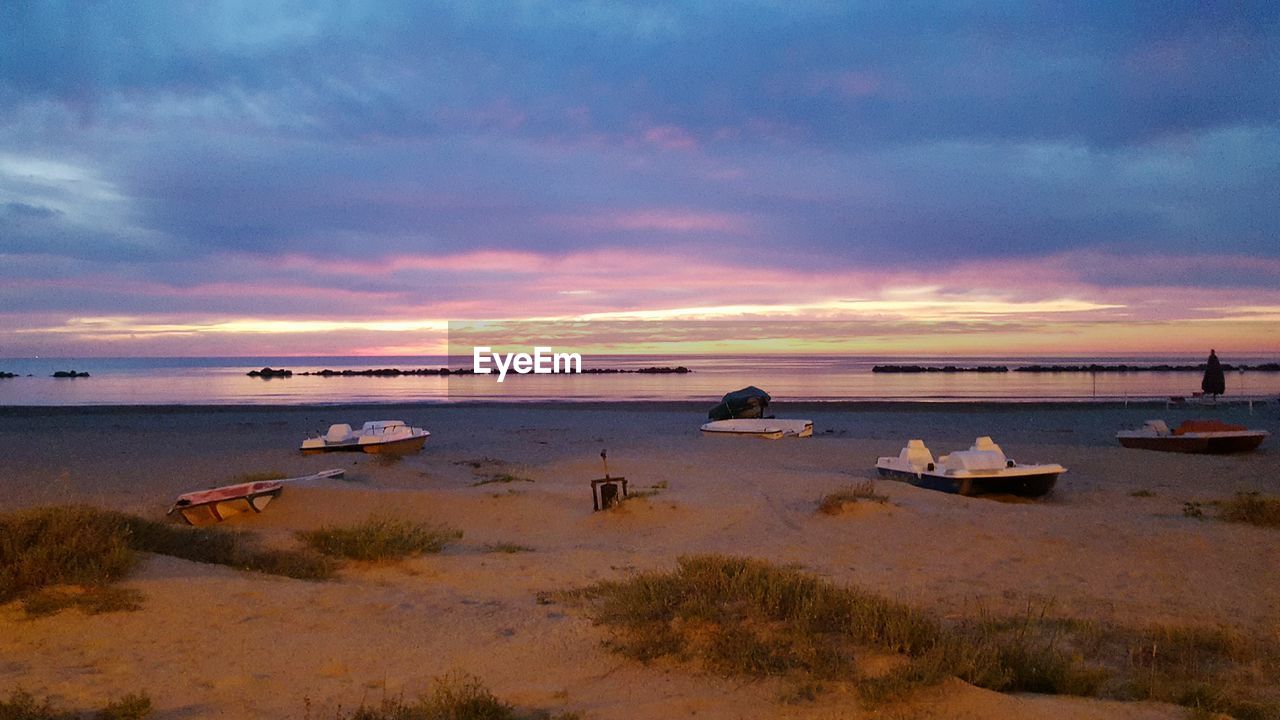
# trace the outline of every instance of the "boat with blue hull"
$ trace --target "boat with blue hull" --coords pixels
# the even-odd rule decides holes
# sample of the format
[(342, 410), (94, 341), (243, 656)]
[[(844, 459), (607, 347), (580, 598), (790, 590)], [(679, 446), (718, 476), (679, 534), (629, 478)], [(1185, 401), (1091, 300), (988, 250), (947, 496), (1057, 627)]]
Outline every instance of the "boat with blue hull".
[(880, 476), (905, 481), (922, 488), (969, 496), (975, 495), (1000, 494), (1033, 497), (1043, 496), (1052, 490), (1057, 480), (1068, 469), (1058, 464), (1020, 464), (1004, 455), (1000, 447), (988, 436), (976, 438), (974, 445), (967, 450), (954, 452), (934, 460), (933, 456), (922, 440), (912, 438), (897, 457), (880, 457), (876, 465)]

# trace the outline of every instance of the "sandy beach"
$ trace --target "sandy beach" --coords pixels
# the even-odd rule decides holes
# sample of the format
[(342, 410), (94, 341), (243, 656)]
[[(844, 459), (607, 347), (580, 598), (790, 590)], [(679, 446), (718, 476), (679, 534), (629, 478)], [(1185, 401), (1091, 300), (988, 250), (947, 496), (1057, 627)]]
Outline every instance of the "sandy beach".
[[(1249, 636), (1280, 639), (1280, 544), (1276, 530), (1184, 517), (1183, 503), (1226, 499), (1241, 491), (1280, 492), (1274, 436), (1258, 452), (1240, 456), (1190, 456), (1121, 449), (1113, 432), (1158, 416), (1174, 422), (1206, 411), (1111, 405), (777, 404), (778, 416), (813, 418), (815, 437), (774, 441), (700, 436), (705, 406), (683, 403), (0, 409), (0, 511), (78, 502), (159, 519), (178, 493), (228, 483), (241, 474), (275, 471), (293, 476), (340, 466), (347, 478), (290, 486), (263, 514), (230, 519), (224, 526), (259, 533), (269, 545), (292, 546), (296, 531), (357, 522), (376, 514), (450, 524), (465, 535), (442, 553), (393, 563), (347, 564), (333, 582), (294, 580), (150, 555), (123, 584), (144, 595), (142, 610), (88, 616), (75, 609), (32, 620), (14, 603), (0, 607), (0, 692), (19, 686), (70, 707), (94, 707), (130, 691), (147, 691), (160, 718), (325, 716), (391, 695), (413, 697), (445, 673), (462, 671), (480, 678), (500, 697), (522, 708), (580, 712), (584, 718), (834, 718), (867, 716), (851, 695), (835, 691), (798, 706), (779, 702), (780, 682), (727, 678), (666, 661), (642, 664), (607, 651), (604, 631), (571, 607), (537, 602), (538, 594), (670, 567), (683, 554), (722, 553), (795, 564), (839, 584), (852, 584), (948, 617), (986, 612), (1013, 615), (1045, 602), (1063, 617), (1123, 623), (1227, 627)], [(830, 517), (814, 512), (821, 496), (873, 477), (876, 457), (896, 454), (909, 437), (923, 437), (937, 453), (966, 448), (977, 435), (991, 435), (1019, 462), (1058, 462), (1070, 468), (1050, 497), (1012, 503), (948, 495), (882, 479), (875, 487), (890, 499)], [(869, 715), (879, 717), (1182, 718), (1188, 710), (1172, 705), (994, 693), (955, 680)], [(422, 453), (392, 460), (355, 453), (303, 457), (295, 448), (305, 434), (333, 423), (399, 418), (433, 433)], [(603, 474), (599, 452), (608, 448), (610, 473), (655, 493), (616, 512), (593, 513), (588, 481)], [(1213, 409), (1212, 416), (1280, 433), (1280, 414), (1275, 405)], [(495, 543), (517, 543), (533, 550), (507, 555), (485, 550)], [(530, 481), (476, 484), (502, 472)]]

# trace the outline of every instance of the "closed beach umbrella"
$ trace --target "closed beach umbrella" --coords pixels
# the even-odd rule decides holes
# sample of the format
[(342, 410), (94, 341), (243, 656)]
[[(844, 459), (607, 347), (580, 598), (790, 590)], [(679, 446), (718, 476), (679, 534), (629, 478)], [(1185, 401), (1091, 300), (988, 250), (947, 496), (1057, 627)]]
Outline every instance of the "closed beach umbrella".
[(1211, 349), (1211, 353), (1207, 361), (1205, 373), (1202, 382), (1202, 391), (1206, 394), (1217, 396), (1225, 393), (1225, 379), (1222, 367), (1215, 351)]

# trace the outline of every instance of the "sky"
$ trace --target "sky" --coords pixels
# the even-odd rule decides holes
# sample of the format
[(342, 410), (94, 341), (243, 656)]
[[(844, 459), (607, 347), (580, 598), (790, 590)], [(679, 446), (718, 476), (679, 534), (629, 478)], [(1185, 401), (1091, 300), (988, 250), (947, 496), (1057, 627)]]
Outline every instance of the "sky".
[[(173, 355), (421, 354), (441, 351), (451, 322), (478, 320), (644, 322), (646, 342), (627, 331), (627, 349), (659, 348), (686, 321), (791, 324), (778, 350), (1091, 352), (1232, 350), (1280, 353), (1280, 6), (1274, 2), (572, 2), (70, 2), (0, 2), (0, 357)], [(844, 321), (849, 345), (826, 341), (814, 321)]]

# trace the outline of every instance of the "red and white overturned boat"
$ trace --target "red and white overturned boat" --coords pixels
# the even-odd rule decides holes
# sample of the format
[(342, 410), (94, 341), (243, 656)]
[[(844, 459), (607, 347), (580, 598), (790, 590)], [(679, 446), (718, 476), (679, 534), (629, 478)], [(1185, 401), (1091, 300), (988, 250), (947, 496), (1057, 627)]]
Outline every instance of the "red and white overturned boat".
[(284, 484), (298, 481), (339, 478), (345, 474), (342, 469), (329, 469), (310, 475), (291, 478), (247, 482), (187, 493), (179, 496), (170, 510), (170, 514), (177, 512), (191, 525), (202, 526), (215, 524), (229, 517), (247, 512), (262, 512), (273, 499), (281, 494)]

